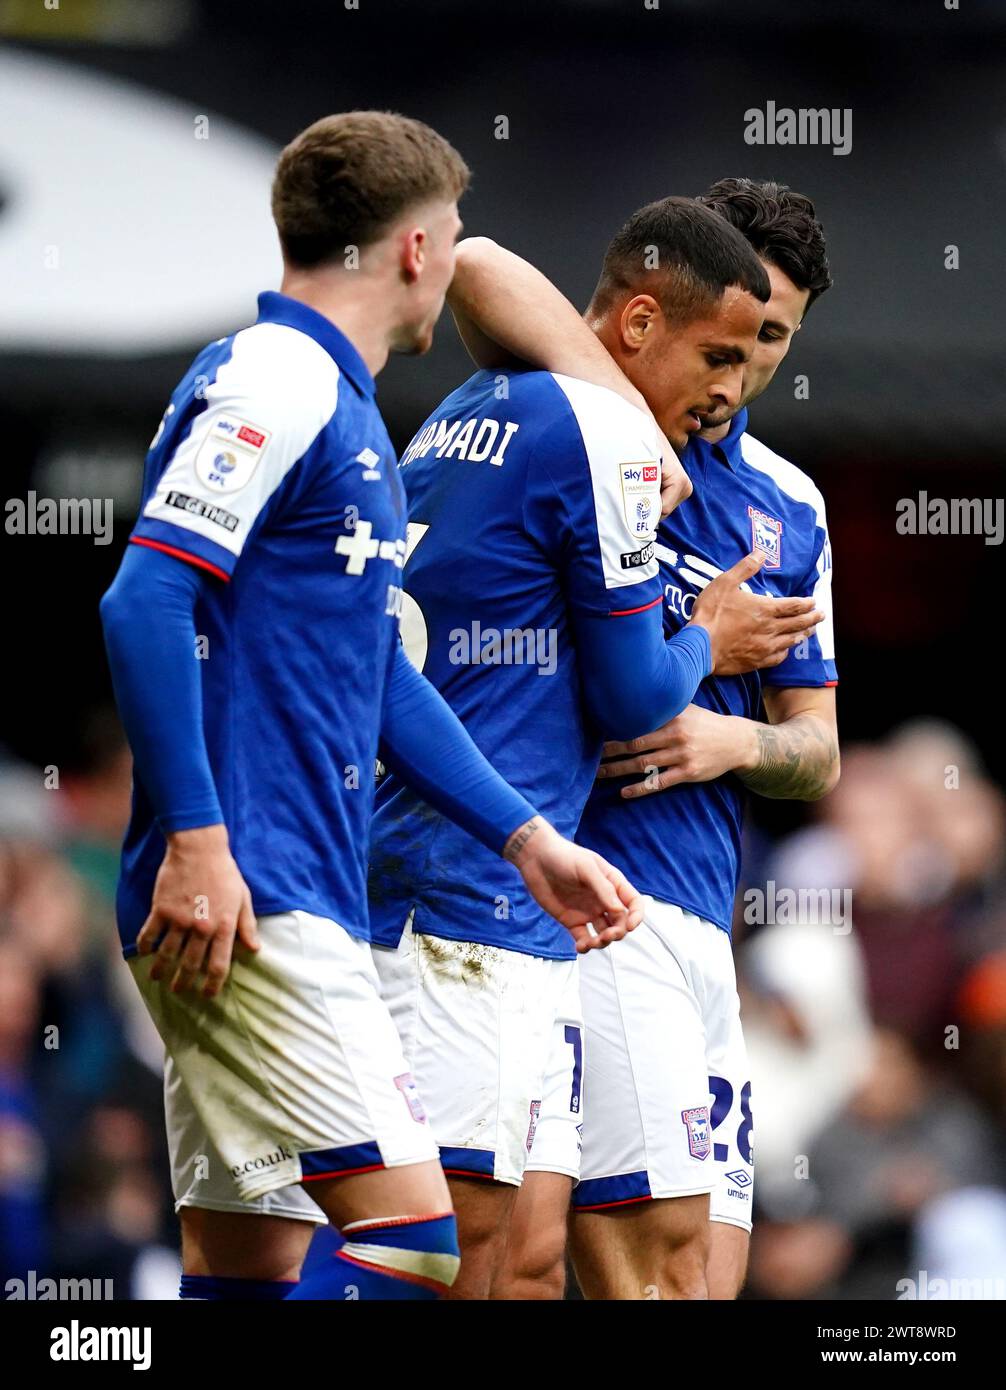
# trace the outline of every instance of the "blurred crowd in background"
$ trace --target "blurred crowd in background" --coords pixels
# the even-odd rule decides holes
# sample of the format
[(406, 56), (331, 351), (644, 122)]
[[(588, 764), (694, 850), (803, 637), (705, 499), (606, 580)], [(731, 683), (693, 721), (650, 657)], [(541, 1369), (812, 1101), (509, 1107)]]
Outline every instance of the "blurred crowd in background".
[[(754, 822), (745, 857), (745, 885), (772, 885), (781, 903), (786, 889), (836, 890), (852, 903), (851, 922), (779, 910), (768, 924), (749, 925), (740, 894), (735, 935), (753, 1083), (757, 1182), (751, 1272), (746, 1298), (896, 1298), (920, 1287), (922, 1296), (1006, 1298), (1006, 885), (1006, 801), (965, 738), (949, 724), (905, 724), (880, 743), (847, 747), (840, 786), (792, 833), (772, 837)], [(130, 801), (130, 757), (112, 712), (100, 711), (88, 722), (74, 766), (41, 768), (10, 760), (0, 762), (0, 1267), (3, 1277), (112, 1278), (117, 1298), (174, 1298), (179, 1267), (161, 1112), (161, 1047), (120, 957), (112, 916), (118, 852)]]

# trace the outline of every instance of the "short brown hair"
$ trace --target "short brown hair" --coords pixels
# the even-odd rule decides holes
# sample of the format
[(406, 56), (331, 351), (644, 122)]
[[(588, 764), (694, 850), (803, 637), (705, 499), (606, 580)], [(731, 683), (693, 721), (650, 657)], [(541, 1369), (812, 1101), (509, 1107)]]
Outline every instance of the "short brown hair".
[(311, 267), (343, 254), (347, 246), (364, 246), (379, 238), (386, 228), (410, 206), (436, 198), (457, 199), (469, 184), (470, 172), (461, 156), (443, 137), (424, 123), (390, 112), (356, 111), (323, 117), (296, 136), (280, 155), (272, 187), (272, 211), (286, 259), (296, 266)]
[(593, 314), (605, 314), (620, 295), (650, 291), (659, 302), (666, 320), (679, 327), (689, 323), (711, 310), (728, 286), (737, 285), (765, 304), (771, 292), (768, 276), (748, 242), (730, 223), (693, 199), (673, 196), (651, 203), (635, 212), (610, 242), (589, 311)]

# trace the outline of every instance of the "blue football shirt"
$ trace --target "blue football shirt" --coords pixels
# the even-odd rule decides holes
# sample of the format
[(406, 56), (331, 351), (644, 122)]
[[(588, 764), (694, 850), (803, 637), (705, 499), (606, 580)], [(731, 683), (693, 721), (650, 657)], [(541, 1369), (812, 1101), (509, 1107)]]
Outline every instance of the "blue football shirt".
[[(603, 741), (584, 713), (570, 613), (617, 617), (661, 602), (652, 542), (660, 507), (660, 450), (651, 418), (609, 390), (546, 372), (524, 371), (501, 377), (478, 372), (439, 406), (406, 449), (400, 464), (409, 506), (409, 549), (404, 578), (403, 639), (413, 661), (444, 696), (494, 767), (564, 834), (572, 836), (595, 774)], [(559, 959), (575, 955), (572, 939), (528, 894), (517, 871), (424, 803), (400, 778), (390, 774), (379, 789), (372, 832), (370, 898), (373, 941), (395, 946), (411, 910), (416, 931)]]
[[(780, 666), (739, 676), (705, 678), (695, 695), (694, 704), (721, 714), (759, 718), (762, 683), (785, 688), (837, 685), (831, 593), (832, 562), (823, 497), (811, 478), (747, 433), (747, 411), (740, 411), (720, 444), (692, 439), (681, 460), (693, 483), (693, 495), (659, 524), (656, 550), (663, 584), (665, 631), (669, 636), (689, 621), (697, 594), (715, 577), (755, 548), (767, 554), (766, 563), (745, 587), (774, 596), (812, 596), (826, 617), (810, 640), (793, 648)], [(685, 784), (627, 802), (618, 795), (626, 781), (640, 781), (639, 776), (594, 785), (576, 839), (619, 865), (639, 890), (678, 906), (730, 932), (739, 872), (745, 788), (732, 773), (710, 782)]]
[[(299, 302), (271, 291), (260, 296), (258, 322), (203, 349), (174, 392), (146, 460), (140, 516), (130, 540), (177, 556), (217, 577), (195, 613), (207, 751), (232, 850), (259, 915), (300, 909), (334, 920), (355, 936), (367, 937), (366, 857), (384, 689), (397, 641), (405, 544), (405, 500), (393, 449), (374, 399), (374, 380), (354, 347), (326, 318)], [(142, 784), (136, 782), (117, 899), (122, 943), (130, 949), (147, 914), (165, 842)]]

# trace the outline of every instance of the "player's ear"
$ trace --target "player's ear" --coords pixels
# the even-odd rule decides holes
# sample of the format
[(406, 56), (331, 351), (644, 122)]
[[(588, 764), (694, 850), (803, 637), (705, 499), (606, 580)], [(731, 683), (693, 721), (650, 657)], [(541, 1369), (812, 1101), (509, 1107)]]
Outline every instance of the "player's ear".
[(651, 341), (657, 332), (661, 312), (659, 304), (650, 294), (640, 294), (627, 301), (621, 312), (619, 326), (623, 345), (630, 351), (638, 351)]
[(428, 246), (428, 234), (422, 226), (415, 226), (407, 229), (401, 242), (400, 259), (400, 267), (408, 283), (414, 283), (420, 276), (424, 267)]

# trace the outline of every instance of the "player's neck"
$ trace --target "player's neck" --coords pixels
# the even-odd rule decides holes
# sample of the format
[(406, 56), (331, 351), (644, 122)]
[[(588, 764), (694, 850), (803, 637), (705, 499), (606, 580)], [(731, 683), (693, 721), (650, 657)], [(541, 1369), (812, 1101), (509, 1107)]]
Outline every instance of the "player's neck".
[(375, 295), (373, 286), (358, 274), (353, 278), (346, 274), (323, 275), (299, 272), (286, 268), (280, 288), (280, 292), (305, 304), (330, 321), (352, 344), (360, 355), (371, 374), (375, 378), (387, 363), (393, 326), (383, 309), (389, 296)]

